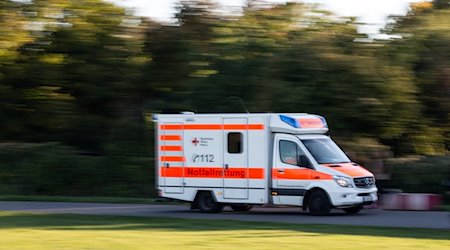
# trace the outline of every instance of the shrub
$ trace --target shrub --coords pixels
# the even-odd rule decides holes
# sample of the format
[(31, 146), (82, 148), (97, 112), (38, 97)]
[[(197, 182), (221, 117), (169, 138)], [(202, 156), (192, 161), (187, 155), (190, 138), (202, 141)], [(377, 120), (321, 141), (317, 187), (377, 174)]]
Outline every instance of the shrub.
[(396, 159), (390, 160), (388, 163), (393, 169), (391, 184), (394, 187), (401, 189), (406, 192), (432, 193), (439, 194), (446, 194), (448, 187), (444, 186), (450, 177), (450, 156), (443, 156), (437, 157), (423, 157)]
[(58, 195), (81, 196), (113, 196), (146, 197), (155, 196), (154, 183), (153, 159), (149, 157), (129, 157), (110, 155), (103, 155), (99, 156), (83, 154), (70, 147), (64, 146), (57, 143), (47, 143), (43, 144), (0, 144), (0, 194), (35, 195)]

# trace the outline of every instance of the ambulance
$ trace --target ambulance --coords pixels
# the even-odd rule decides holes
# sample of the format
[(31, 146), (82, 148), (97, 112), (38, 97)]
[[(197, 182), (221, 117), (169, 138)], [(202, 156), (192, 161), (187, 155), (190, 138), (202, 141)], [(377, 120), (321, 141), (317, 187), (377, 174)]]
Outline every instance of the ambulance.
[(230, 206), (235, 211), (248, 211), (255, 205), (297, 206), (313, 215), (328, 215), (333, 208), (341, 208), (349, 214), (355, 214), (362, 210), (364, 205), (372, 204), (378, 199), (374, 175), (358, 164), (351, 161), (327, 134), (328, 128), (326, 120), (321, 116), (304, 113), (294, 113), (278, 114), (274, 113), (250, 114), (196, 114), (188, 112), (181, 114), (160, 114), (153, 116), (156, 123), (156, 187), (161, 197), (190, 202), (193, 209), (198, 209), (203, 212), (220, 212), (226, 206)]

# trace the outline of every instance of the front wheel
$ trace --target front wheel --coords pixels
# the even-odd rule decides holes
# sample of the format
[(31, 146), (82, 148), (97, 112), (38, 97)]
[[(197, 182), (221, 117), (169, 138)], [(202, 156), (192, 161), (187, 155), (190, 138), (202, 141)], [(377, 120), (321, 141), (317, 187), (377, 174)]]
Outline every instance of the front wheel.
[(203, 192), (199, 194), (198, 199), (198, 206), (201, 212), (210, 213), (215, 213), (219, 212), (223, 210), (223, 205), (220, 203), (216, 202), (214, 198), (210, 192)]
[(363, 208), (363, 206), (357, 206), (353, 207), (343, 208), (344, 211), (348, 214), (356, 214), (360, 212)]
[(310, 214), (315, 215), (328, 215), (330, 212), (332, 207), (327, 195), (324, 191), (317, 190), (312, 193), (309, 198), (308, 202), (308, 206)]

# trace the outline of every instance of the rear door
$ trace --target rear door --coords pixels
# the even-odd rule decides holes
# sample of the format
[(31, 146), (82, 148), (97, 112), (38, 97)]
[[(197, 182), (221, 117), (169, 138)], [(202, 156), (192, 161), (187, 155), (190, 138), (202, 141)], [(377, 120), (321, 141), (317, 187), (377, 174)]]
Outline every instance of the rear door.
[(165, 122), (160, 124), (160, 136), (159, 153), (161, 166), (160, 167), (161, 182), (166, 193), (184, 193), (184, 167), (185, 159), (183, 151), (183, 124), (179, 122)]
[(224, 182), (224, 199), (248, 199), (248, 189), (249, 185), (248, 172), (248, 118), (226, 118), (223, 120), (224, 126), (224, 143), (223, 147), (224, 151), (223, 178)]

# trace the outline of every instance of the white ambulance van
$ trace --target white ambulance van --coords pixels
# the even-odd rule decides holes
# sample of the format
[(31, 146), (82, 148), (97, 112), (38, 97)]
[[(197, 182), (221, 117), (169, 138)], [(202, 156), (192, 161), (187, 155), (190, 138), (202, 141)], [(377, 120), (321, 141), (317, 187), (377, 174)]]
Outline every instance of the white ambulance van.
[(327, 134), (328, 130), (326, 120), (321, 116), (303, 113), (273, 114), (165, 114), (155, 115), (156, 127), (156, 168), (157, 188), (160, 196), (173, 199), (191, 202), (193, 208), (205, 212), (220, 212), (226, 204), (236, 211), (247, 211), (254, 205), (267, 205), (298, 206), (314, 215), (327, 215), (332, 208), (341, 208), (346, 212), (352, 214), (357, 213), (367, 204), (371, 204), (378, 199), (374, 175), (356, 163), (353, 163)]

